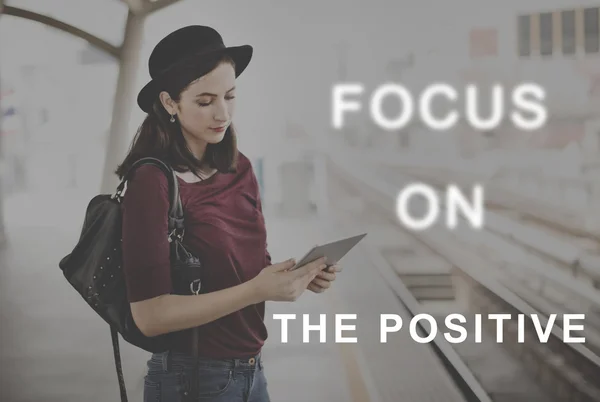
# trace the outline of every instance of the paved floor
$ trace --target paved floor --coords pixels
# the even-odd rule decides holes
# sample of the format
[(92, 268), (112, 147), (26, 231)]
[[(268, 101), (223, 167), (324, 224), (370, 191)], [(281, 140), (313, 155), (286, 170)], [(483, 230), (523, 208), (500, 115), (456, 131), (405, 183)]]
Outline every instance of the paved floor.
[[(109, 330), (81, 300), (63, 278), (57, 264), (75, 243), (80, 219), (88, 197), (45, 196), (39, 197), (13, 197), (6, 204), (8, 245), (0, 254), (0, 400), (6, 402), (43, 401), (47, 402), (92, 401), (118, 401), (118, 387), (114, 367)], [(335, 343), (319, 344), (315, 342), (304, 345), (298, 337), (291, 336), (289, 344), (280, 343), (280, 324), (272, 320), (272, 313), (308, 313), (317, 319), (319, 313), (327, 312), (332, 298), (308, 292), (296, 303), (269, 303), (267, 316), (270, 338), (264, 350), (265, 371), (268, 377), (270, 393), (274, 401), (352, 401), (349, 392), (357, 386), (349, 384), (341, 350)], [(271, 215), (268, 219), (270, 250), (275, 261), (301, 256), (309, 246), (327, 238), (322, 231), (322, 222), (314, 218), (281, 219)], [(145, 364), (148, 354), (121, 342), (125, 377), (131, 401), (141, 401)], [(290, 334), (302, 333), (291, 325)]]

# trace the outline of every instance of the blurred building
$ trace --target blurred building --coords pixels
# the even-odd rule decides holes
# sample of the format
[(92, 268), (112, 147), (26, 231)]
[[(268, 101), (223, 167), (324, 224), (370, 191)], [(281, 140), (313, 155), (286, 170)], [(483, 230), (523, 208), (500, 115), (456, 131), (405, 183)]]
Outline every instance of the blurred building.
[(459, 73), (463, 83), (476, 83), (482, 88), (489, 88), (496, 83), (503, 85), (508, 96), (513, 87), (526, 81), (538, 83), (545, 88), (549, 120), (543, 128), (532, 132), (524, 132), (516, 128), (508, 118), (511, 106), (510, 98), (506, 98), (506, 110), (504, 122), (498, 129), (484, 134), (476, 132), (464, 124), (459, 134), (462, 152), (471, 155), (485, 151), (501, 149), (522, 150), (574, 150), (579, 154), (582, 165), (600, 158), (600, 9), (597, 2), (585, 0), (577, 1), (554, 0), (545, 2), (543, 7), (529, 7), (525, 4), (505, 3), (500, 7), (474, 13), (466, 25), (470, 27), (464, 35), (468, 50), (465, 62)]

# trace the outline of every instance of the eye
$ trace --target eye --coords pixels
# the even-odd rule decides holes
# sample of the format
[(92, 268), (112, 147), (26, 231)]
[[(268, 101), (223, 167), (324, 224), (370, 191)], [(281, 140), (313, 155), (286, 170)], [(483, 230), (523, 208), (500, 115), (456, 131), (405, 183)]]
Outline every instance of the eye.
[[(211, 105), (213, 103), (211, 102), (206, 103), (198, 102), (196, 103), (201, 107), (206, 107)], [(226, 100), (230, 100), (235, 99), (235, 96), (229, 96), (225, 97)]]

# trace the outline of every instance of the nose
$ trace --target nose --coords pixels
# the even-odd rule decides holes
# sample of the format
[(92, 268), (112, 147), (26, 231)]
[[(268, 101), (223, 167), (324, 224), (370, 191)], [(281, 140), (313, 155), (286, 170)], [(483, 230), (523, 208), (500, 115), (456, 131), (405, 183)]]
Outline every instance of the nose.
[(224, 101), (220, 102), (218, 102), (215, 109), (215, 113), (213, 117), (215, 121), (221, 122), (225, 123), (225, 122), (229, 121), (230, 117), (229, 109), (227, 103)]

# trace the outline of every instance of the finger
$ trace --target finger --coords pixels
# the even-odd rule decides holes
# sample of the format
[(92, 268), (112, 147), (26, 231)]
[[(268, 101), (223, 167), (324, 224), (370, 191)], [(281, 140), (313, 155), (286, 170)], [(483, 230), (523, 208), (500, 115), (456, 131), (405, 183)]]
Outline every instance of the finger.
[(296, 270), (295, 271), (295, 277), (297, 278), (301, 277), (308, 276), (315, 274), (315, 275), (327, 265), (324, 264), (325, 258), (324, 257), (310, 263), (304, 265)]
[(325, 271), (321, 271), (316, 277), (330, 282), (335, 280), (336, 278), (336, 274), (334, 273), (329, 273)]
[(327, 267), (327, 264), (326, 257), (322, 257), (310, 263), (309, 265), (312, 265), (316, 267), (316, 269), (322, 270), (323, 269), (321, 266)]
[(314, 293), (321, 293), (325, 290), (311, 283), (310, 283), (307, 288), (309, 290), (313, 292)]
[(310, 283), (313, 285), (315, 285), (323, 289), (327, 289), (331, 286), (331, 282), (322, 279), (316, 278)]
[(294, 258), (292, 258), (287, 260), (273, 265), (273, 269), (275, 272), (279, 272), (287, 270), (293, 267), (296, 263)]
[(342, 269), (341, 265), (337, 265), (330, 266), (327, 271), (330, 272), (342, 272), (343, 268)]
[(334, 262), (327, 262), (327, 266), (328, 265), (325, 271), (328, 272), (340, 272), (336, 270), (341, 270), (340, 266), (336, 263), (338, 262), (332, 261)]
[[(319, 271), (315, 272), (314, 271), (310, 271), (308, 275), (297, 278), (295, 278), (295, 280), (300, 282), (301, 284), (300, 283), (301, 288), (306, 288), (315, 280), (317, 275), (318, 275)], [(326, 266), (324, 264), (320, 266), (322, 267)]]

